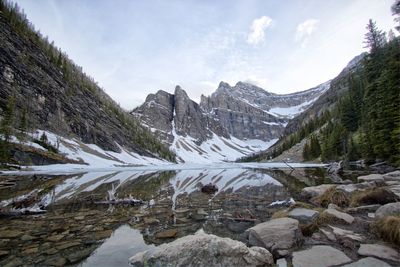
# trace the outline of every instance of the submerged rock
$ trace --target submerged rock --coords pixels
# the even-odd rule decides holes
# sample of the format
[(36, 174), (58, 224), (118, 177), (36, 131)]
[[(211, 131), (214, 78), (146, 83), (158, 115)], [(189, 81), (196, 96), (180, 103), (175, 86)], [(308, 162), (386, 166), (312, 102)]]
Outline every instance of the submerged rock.
[(299, 223), (297, 220), (290, 218), (280, 218), (278, 219), (274, 219), (267, 222), (261, 223), (247, 230), (248, 236), (249, 244), (253, 246), (261, 246), (266, 248), (271, 251), (274, 251), (282, 249), (289, 249), (298, 246), (303, 240), (303, 236), (299, 227)]
[(311, 267), (309, 266), (318, 267), (326, 267), (339, 265), (351, 262), (351, 259), (342, 252), (332, 247), (323, 245), (318, 245), (306, 250), (294, 252), (292, 262), (294, 267)]
[(218, 187), (216, 185), (210, 184), (206, 184), (208, 185), (204, 185), (201, 189), (201, 192), (209, 194), (213, 194), (218, 191)]
[(134, 266), (138, 267), (147, 266), (273, 266), (273, 258), (270, 252), (264, 248), (258, 247), (254, 247), (248, 248), (244, 243), (227, 238), (222, 238), (211, 234), (207, 234), (202, 231), (200, 231), (195, 234), (186, 236), (178, 239), (170, 243), (161, 245), (151, 251), (147, 251), (136, 254), (130, 259), (130, 263)]

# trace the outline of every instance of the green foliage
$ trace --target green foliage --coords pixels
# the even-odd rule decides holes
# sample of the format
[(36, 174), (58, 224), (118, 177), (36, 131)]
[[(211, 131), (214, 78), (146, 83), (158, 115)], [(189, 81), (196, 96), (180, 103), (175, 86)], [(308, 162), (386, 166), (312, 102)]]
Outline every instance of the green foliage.
[[(6, 0), (0, 0), (0, 15), (4, 17), (10, 24), (14, 32), (31, 44), (39, 47), (47, 58), (49, 64), (53, 64), (63, 76), (66, 88), (66, 94), (69, 98), (78, 92), (97, 101), (105, 110), (107, 116), (116, 117), (122, 126), (127, 127), (130, 131), (130, 135), (126, 137), (129, 142), (142, 148), (146, 152), (150, 152), (168, 160), (175, 161), (175, 155), (166, 147), (156, 140), (152, 133), (145, 129), (130, 115), (109, 97), (105, 93), (103, 89), (99, 87), (92, 77), (88, 76), (82, 69), (71, 60), (65, 52), (58, 48), (38, 31), (36, 31), (34, 27), (28, 20), (26, 16), (16, 3)], [(20, 127), (25, 128), (21, 120)], [(13, 127), (10, 127), (6, 129), (11, 131)], [(5, 121), (6, 125), (13, 125)], [(24, 58), (20, 60), (28, 60), (28, 58)], [(46, 141), (41, 144), (45, 145)], [(99, 131), (97, 128), (93, 130)]]
[(33, 142), (38, 144), (49, 151), (54, 153), (58, 153), (58, 149), (49, 143), (47, 136), (44, 131), (39, 139), (34, 139)]
[(8, 99), (6, 109), (4, 112), (4, 115), (1, 124), (0, 132), (2, 136), (3, 141), (7, 143), (10, 142), (11, 137), (13, 133), (13, 127), (15, 111), (15, 98), (16, 97), (12, 96)]
[(321, 154), (321, 147), (317, 137), (315, 136), (317, 135), (311, 135), (310, 139), (309, 140), (305, 145), (303, 149), (303, 157), (306, 161), (314, 159), (320, 156)]

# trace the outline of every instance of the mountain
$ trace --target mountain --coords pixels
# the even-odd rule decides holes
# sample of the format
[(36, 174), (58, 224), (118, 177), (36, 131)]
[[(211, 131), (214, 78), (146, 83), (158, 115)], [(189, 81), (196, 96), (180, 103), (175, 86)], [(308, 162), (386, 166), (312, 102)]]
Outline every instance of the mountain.
[(247, 83), (239, 82), (233, 87), (223, 81), (210, 97), (202, 96), (200, 105), (190, 99), (185, 91), (179, 86), (175, 87), (174, 95), (161, 90), (154, 94), (148, 95), (144, 103), (130, 113), (137, 118), (177, 154), (179, 162), (209, 162), (233, 160), (266, 149), (279, 138), (290, 118), (305, 110), (322, 94), (329, 88), (330, 81), (304, 92), (282, 95), (270, 93), (259, 87)]
[[(102, 150), (112, 153), (131, 153), (130, 158), (145, 156), (173, 160), (174, 156), (170, 151), (154, 138), (150, 132), (125, 111), (102, 90), (93, 79), (89, 77), (61, 51), (35, 30), (18, 7), (0, 0), (0, 101), (1, 129), (7, 144), (12, 136), (23, 136), (26, 142), (40, 142), (39, 137), (34, 138), (34, 132), (39, 129), (58, 136), (56, 141), (65, 140), (73, 140), (82, 144), (91, 144)], [(3, 160), (19, 161), (13, 156), (21, 153), (21, 146), (6, 147), (3, 143), (2, 148), (7, 150)], [(60, 143), (50, 143), (52, 147), (60, 148)], [(92, 150), (93, 156), (99, 156), (97, 152)], [(39, 146), (43, 150), (48, 150), (42, 146)]]
[(395, 166), (400, 165), (400, 97), (399, 91), (400, 85), (400, 40), (398, 36), (387, 41), (383, 33), (371, 26), (369, 34), (382, 37), (369, 40), (370, 52), (361, 54), (353, 59), (336, 78), (332, 80), (330, 88), (323, 94), (304, 112), (297, 116), (289, 122), (280, 140), (266, 151), (241, 160), (246, 161), (261, 161), (273, 158), (276, 162), (285, 160), (294, 162), (314, 160), (323, 162), (338, 161), (342, 160), (347, 163), (359, 160), (368, 164), (385, 162)]

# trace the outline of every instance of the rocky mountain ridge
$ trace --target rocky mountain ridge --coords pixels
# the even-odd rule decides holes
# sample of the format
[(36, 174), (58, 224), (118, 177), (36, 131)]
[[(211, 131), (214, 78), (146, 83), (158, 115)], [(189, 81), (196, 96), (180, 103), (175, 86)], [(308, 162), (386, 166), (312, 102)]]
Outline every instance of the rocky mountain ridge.
[(223, 81), (213, 94), (207, 97), (203, 95), (199, 104), (190, 99), (185, 91), (179, 86), (175, 87), (174, 95), (161, 90), (154, 94), (150, 94), (142, 105), (133, 110), (131, 114), (137, 118), (177, 154), (181, 161), (207, 160), (211, 161), (232, 160), (267, 148), (279, 138), (290, 118), (298, 114), (304, 110), (329, 88), (329, 81), (314, 88), (301, 92), (284, 95), (270, 93), (259, 87), (247, 83), (239, 82), (233, 87)]

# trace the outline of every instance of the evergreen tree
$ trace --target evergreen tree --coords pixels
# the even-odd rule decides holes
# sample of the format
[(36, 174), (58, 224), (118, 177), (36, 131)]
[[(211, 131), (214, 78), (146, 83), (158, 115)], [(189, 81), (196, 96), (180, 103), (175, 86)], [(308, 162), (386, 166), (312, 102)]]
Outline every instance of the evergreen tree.
[(368, 23), (366, 28), (368, 31), (365, 35), (365, 48), (369, 48), (371, 54), (373, 54), (378, 51), (379, 48), (383, 47), (383, 46), (386, 42), (386, 40), (385, 33), (381, 31), (377, 28), (376, 23), (371, 18)]
[(15, 98), (14, 96), (10, 96), (8, 100), (3, 119), (1, 125), (1, 132), (4, 142), (8, 143), (10, 140), (13, 133), (14, 114), (15, 112)]

